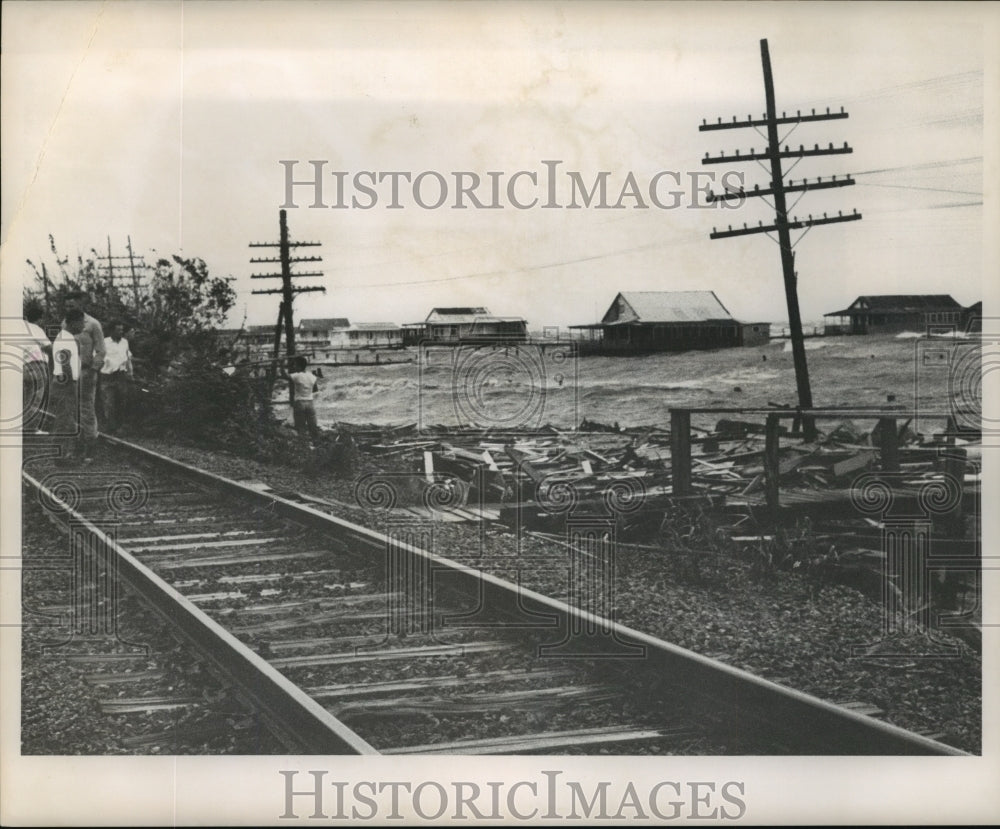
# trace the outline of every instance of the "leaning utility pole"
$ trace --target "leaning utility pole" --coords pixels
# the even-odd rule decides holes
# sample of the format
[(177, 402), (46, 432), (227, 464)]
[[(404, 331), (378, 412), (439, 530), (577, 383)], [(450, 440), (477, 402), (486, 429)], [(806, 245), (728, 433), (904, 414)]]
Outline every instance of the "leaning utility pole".
[[(794, 217), (789, 221), (786, 194), (853, 185), (855, 181), (849, 176), (824, 182), (822, 176), (810, 183), (804, 178), (800, 184), (785, 183), (781, 160), (785, 158), (801, 159), (806, 157), (852, 153), (846, 141), (841, 149), (832, 145), (821, 149), (817, 143), (811, 151), (800, 145), (798, 150), (781, 149), (778, 131), (779, 125), (795, 124), (789, 134), (801, 123), (848, 118), (842, 107), (839, 113), (816, 114), (813, 108), (811, 115), (777, 116), (772, 74), (767, 40), (763, 38), (760, 42), (767, 111), (759, 121), (748, 116), (746, 121), (723, 122), (720, 117), (715, 125), (704, 122), (698, 130), (705, 131), (752, 127), (767, 127), (767, 149), (762, 153), (751, 152), (743, 155), (737, 150), (735, 155), (711, 157), (706, 153), (703, 164), (755, 161), (769, 161), (771, 181), (770, 188), (761, 189), (755, 184), (753, 191), (730, 190), (722, 194), (710, 194), (709, 201), (741, 201), (748, 197), (774, 196), (775, 221), (773, 225), (753, 227), (718, 231), (714, 228), (709, 238), (716, 239), (758, 233), (776, 232), (780, 250), (799, 405), (801, 409), (813, 408), (797, 293), (794, 248), (790, 230), (805, 230), (795, 243), (797, 244), (813, 226), (862, 219), (857, 211), (845, 216), (840, 212), (834, 217), (813, 218), (811, 214), (804, 221)], [(802, 419), (804, 436), (808, 440), (815, 438), (815, 426), (811, 417)]]
[[(294, 247), (320, 246), (320, 242), (289, 242), (286, 212), (283, 208), (279, 213), (280, 238), (278, 243), (250, 243), (249, 247), (279, 247), (279, 258), (251, 258), (251, 263), (281, 263), (281, 273), (250, 274), (252, 279), (281, 278), (282, 288), (253, 290), (252, 294), (281, 294), (282, 298), (279, 315), (279, 319), (283, 318), (286, 341), (286, 352), (289, 357), (295, 355), (295, 342), (292, 303), (295, 294), (305, 292), (320, 291), (325, 292), (325, 286), (297, 286), (292, 283), (292, 278), (323, 276), (322, 272), (292, 273), (291, 268), (292, 264), (302, 262), (320, 262), (323, 258), (316, 256), (292, 258), (289, 251)], [(280, 329), (276, 328), (275, 348), (276, 353), (280, 343)]]

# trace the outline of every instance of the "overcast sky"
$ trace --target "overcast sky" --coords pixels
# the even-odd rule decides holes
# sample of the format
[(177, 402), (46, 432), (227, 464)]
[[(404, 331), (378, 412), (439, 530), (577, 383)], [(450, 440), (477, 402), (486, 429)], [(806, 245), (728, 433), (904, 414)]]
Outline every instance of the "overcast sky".
[[(353, 321), (415, 321), (437, 305), (487, 305), (494, 313), (525, 316), (532, 327), (591, 322), (602, 314), (618, 290), (712, 289), (737, 318), (785, 320), (778, 246), (763, 234), (712, 242), (712, 227), (768, 219), (768, 207), (757, 200), (738, 211), (692, 208), (690, 173), (742, 171), (749, 186), (769, 180), (758, 163), (702, 166), (703, 154), (764, 147), (754, 129), (699, 133), (701, 118), (761, 116), (764, 104), (759, 40), (768, 37), (779, 111), (845, 106), (850, 118), (798, 126), (787, 140), (791, 146), (850, 142), (854, 154), (802, 160), (790, 178), (853, 173), (858, 186), (807, 194), (792, 211), (801, 216), (859, 209), (864, 220), (812, 229), (796, 249), (802, 317), (812, 321), (865, 293), (948, 292), (965, 305), (983, 298), (984, 100), (996, 99), (995, 67), (983, 50), (997, 8), (899, 5), (524, 4), (484, 5), (116, 2), (3, 4), (3, 132), (2, 271), (5, 284), (31, 276), (25, 258), (54, 265), (48, 233), (66, 255), (106, 246), (123, 255), (127, 237), (146, 256), (176, 252), (205, 258), (214, 274), (234, 276), (239, 299), (231, 321), (273, 322), (278, 298), (255, 296), (249, 242), (277, 240), (279, 208), (285, 200), (283, 160), (298, 160), (296, 179), (312, 177), (311, 159), (324, 161), (324, 208), (312, 208), (312, 188), (299, 186), (288, 218), (293, 239), (321, 242), (323, 278), (301, 281), (328, 289), (296, 299), (296, 316), (347, 316)], [(423, 209), (402, 179), (398, 209), (390, 209), (390, 180), (378, 184), (375, 207), (335, 209), (337, 172), (344, 172), (344, 200), (371, 201), (352, 184), (360, 171), (442, 174), (450, 190), (442, 208)], [(546, 161), (558, 161), (556, 204), (570, 203), (570, 170), (589, 186), (607, 170), (608, 202), (614, 205), (632, 172), (646, 208), (629, 195), (620, 209), (546, 209)], [(489, 172), (495, 173), (502, 209), (455, 209), (455, 171), (480, 175), (479, 201), (491, 203)], [(522, 175), (513, 196), (539, 205), (519, 211), (507, 197), (509, 178), (522, 169), (540, 177), (537, 188)], [(662, 171), (678, 175), (659, 178), (661, 209), (649, 200), (649, 181)], [(437, 201), (437, 178), (422, 178), (420, 199)]]

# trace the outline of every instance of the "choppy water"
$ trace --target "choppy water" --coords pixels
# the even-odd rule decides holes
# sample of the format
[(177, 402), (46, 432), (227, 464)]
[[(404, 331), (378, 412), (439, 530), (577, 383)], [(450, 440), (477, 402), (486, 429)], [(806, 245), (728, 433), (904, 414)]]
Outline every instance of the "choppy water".
[[(530, 346), (506, 349), (440, 349), (409, 365), (325, 367), (316, 404), (319, 421), (397, 425), (406, 423), (516, 427), (536, 427), (547, 423), (564, 428), (577, 426), (583, 418), (626, 426), (668, 424), (670, 407), (795, 405), (796, 388), (792, 354), (780, 340), (767, 346), (632, 357), (572, 357), (565, 348), (540, 349)], [(963, 343), (939, 343), (888, 336), (869, 337), (833, 337), (806, 341), (814, 406), (886, 404), (888, 394), (900, 405), (944, 406), (954, 383), (952, 365)], [(928, 360), (928, 354), (938, 354), (938, 361)]]

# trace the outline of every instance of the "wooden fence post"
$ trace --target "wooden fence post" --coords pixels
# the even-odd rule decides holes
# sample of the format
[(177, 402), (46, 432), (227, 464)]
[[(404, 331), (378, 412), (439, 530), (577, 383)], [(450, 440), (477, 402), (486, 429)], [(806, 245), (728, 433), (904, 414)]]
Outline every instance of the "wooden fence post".
[(899, 463), (899, 439), (896, 418), (879, 418), (879, 443), (881, 454), (881, 467), (883, 472), (898, 472), (900, 468)]
[(671, 469), (672, 491), (673, 495), (689, 495), (691, 491), (691, 453), (690, 430), (690, 411), (685, 409), (671, 409), (671, 428), (670, 432), (671, 448)]
[(780, 506), (779, 469), (780, 416), (776, 414), (768, 414), (766, 422), (765, 449), (764, 454), (764, 471), (766, 503), (769, 510), (776, 512)]
[(948, 516), (945, 523), (950, 535), (957, 538), (964, 537), (965, 533), (964, 506), (963, 502), (964, 496), (964, 479), (967, 462), (967, 451), (962, 447), (950, 447), (946, 452), (944, 463), (944, 475), (953, 479), (958, 485), (959, 494), (958, 503)]

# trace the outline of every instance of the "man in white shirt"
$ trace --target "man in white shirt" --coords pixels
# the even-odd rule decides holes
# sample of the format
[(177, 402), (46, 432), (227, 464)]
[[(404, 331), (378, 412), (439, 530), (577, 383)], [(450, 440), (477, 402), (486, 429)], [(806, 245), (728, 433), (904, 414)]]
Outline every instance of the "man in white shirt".
[(291, 358), (291, 365), (293, 372), (285, 375), (290, 383), (290, 392), (293, 399), (292, 403), (294, 424), (297, 431), (302, 435), (308, 434), (311, 440), (310, 448), (314, 448), (320, 433), (313, 401), (314, 394), (318, 389), (317, 377), (308, 370), (308, 360), (303, 356), (299, 355)]
[(45, 332), (37, 323), (44, 317), (42, 309), (36, 306), (31, 306), (25, 311), (23, 323), (25, 331), (24, 341), (20, 343), (22, 351), (22, 429), (24, 433), (34, 432), (42, 427), (49, 381), (48, 374), (49, 356), (52, 352), (52, 346)]
[(133, 378), (132, 358), (128, 341), (123, 335), (124, 327), (121, 322), (115, 321), (110, 326), (110, 335), (104, 341), (105, 358), (100, 374), (100, 389), (103, 419), (103, 429), (110, 433), (116, 432), (120, 427), (124, 418)]
[(67, 310), (64, 323), (66, 327), (60, 331), (53, 344), (53, 367), (49, 398), (49, 407), (53, 415), (51, 433), (62, 450), (55, 463), (62, 465), (88, 457), (86, 437), (80, 433), (81, 387), (83, 380), (79, 340), (83, 333), (85, 324), (83, 311), (77, 309)]

